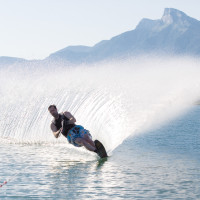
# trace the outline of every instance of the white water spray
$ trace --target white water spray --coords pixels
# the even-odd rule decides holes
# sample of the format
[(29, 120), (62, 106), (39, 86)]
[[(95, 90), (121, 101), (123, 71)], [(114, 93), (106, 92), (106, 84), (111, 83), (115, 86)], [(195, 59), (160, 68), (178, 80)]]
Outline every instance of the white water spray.
[[(50, 127), (51, 117), (47, 109), (50, 104), (56, 104), (59, 112), (69, 110), (75, 117), (78, 124), (82, 125), (92, 133), (94, 139), (98, 139), (104, 143), (107, 150), (111, 151), (124, 141), (127, 137), (144, 132), (149, 129), (162, 124), (168, 120), (173, 118), (190, 108), (196, 100), (200, 99), (200, 61), (189, 58), (165, 58), (159, 59), (140, 58), (117, 62), (104, 63), (93, 65), (84, 65), (71, 67), (61, 66), (38, 66), (36, 63), (29, 66), (12, 66), (0, 69), (0, 92), (1, 96), (0, 103), (0, 138), (8, 139), (12, 141), (31, 142), (52, 142), (56, 141), (51, 132)], [(59, 142), (67, 142), (64, 137), (57, 140)]]

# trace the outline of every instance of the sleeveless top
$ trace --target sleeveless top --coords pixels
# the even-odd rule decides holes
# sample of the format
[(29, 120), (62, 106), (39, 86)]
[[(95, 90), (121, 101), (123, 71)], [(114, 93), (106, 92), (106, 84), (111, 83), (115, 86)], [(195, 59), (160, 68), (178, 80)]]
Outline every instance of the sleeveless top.
[(61, 129), (61, 133), (66, 137), (67, 137), (68, 133), (69, 130), (75, 126), (75, 124), (70, 124), (68, 123), (69, 119), (63, 114), (60, 114), (59, 112), (59, 118), (57, 119), (53, 118), (55, 119), (52, 121), (57, 128), (57, 130)]

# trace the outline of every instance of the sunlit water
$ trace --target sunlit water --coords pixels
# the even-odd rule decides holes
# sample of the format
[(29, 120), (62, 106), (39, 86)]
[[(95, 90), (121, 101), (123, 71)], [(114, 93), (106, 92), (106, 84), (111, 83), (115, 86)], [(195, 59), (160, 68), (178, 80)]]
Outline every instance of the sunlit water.
[[(28, 66), (12, 66), (0, 69), (0, 91), (1, 95), (0, 120), (0, 185), (5, 181), (9, 182), (0, 188), (0, 199), (90, 199), (200, 199), (199, 179), (200, 175), (199, 145), (200, 123), (199, 119), (200, 107), (193, 105), (195, 101), (200, 99), (200, 81), (199, 77), (200, 71), (199, 61), (191, 59), (142, 59), (119, 62), (104, 63), (93, 66), (78, 66), (74, 67), (54, 66), (40, 66), (36, 64)], [(51, 132), (49, 127), (51, 119), (47, 109), (51, 103), (55, 103), (60, 111), (69, 110), (75, 117), (78, 123), (89, 129), (94, 139), (100, 139), (105, 146), (110, 156), (106, 162), (99, 161), (98, 157), (82, 148), (75, 148), (67, 143), (66, 139), (62, 137), (56, 140)]]
[(0, 172), (1, 182), (9, 178), (12, 178), (7, 184), (0, 189), (0, 199), (6, 198), (9, 199), (90, 199), (200, 199), (200, 189), (199, 185), (200, 175), (200, 117), (200, 106), (194, 108), (184, 116), (182, 116), (167, 125), (155, 130), (127, 140), (113, 152), (112, 156), (105, 162), (101, 162), (96, 156), (91, 153), (75, 151), (77, 149), (69, 150), (65, 144), (43, 145), (27, 145), (11, 144), (1, 145), (1, 159)]

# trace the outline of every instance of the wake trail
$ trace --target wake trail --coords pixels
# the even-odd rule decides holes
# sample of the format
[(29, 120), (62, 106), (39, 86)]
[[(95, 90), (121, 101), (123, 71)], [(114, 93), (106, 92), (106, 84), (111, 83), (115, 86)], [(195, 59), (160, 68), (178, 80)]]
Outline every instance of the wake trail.
[[(200, 64), (199, 60), (192, 58), (152, 58), (142, 57), (123, 61), (114, 61), (107, 63), (101, 63), (93, 65), (67, 66), (58, 65), (46, 66), (37, 66), (37, 64), (28, 66), (16, 65), (0, 69), (0, 92), (1, 96), (0, 103), (1, 104), (0, 111), (1, 115), (0, 122), (0, 137), (23, 142), (38, 143), (46, 142), (53, 143), (55, 139), (50, 129), (50, 123), (52, 119), (48, 111), (49, 104), (56, 104), (59, 112), (69, 110), (75, 117), (78, 124), (82, 125), (89, 130), (94, 139), (99, 139), (104, 145), (107, 151), (111, 152), (127, 138), (164, 124), (191, 108), (196, 100), (200, 100), (200, 81), (199, 77), (200, 71)], [(62, 137), (57, 141), (62, 143), (67, 141)]]

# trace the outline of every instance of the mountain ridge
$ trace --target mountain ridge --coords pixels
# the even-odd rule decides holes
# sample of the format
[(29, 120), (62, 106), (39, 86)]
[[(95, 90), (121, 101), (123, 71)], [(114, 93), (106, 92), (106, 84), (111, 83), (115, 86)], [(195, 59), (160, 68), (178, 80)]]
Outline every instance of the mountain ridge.
[[(135, 29), (131, 30), (115, 36), (108, 40), (103, 40), (92, 46), (93, 47), (80, 45), (74, 46), (68, 46), (62, 49), (51, 54), (46, 58), (42, 61), (62, 61), (70, 63), (87, 63), (116, 58), (130, 56), (134, 56), (152, 53), (154, 54), (181, 55), (189, 55), (196, 56), (200, 55), (200, 21), (191, 17), (187, 15), (183, 12), (179, 10), (172, 8), (165, 8), (161, 19), (152, 20), (152, 19), (143, 18), (138, 24)], [(0, 61), (1, 63), (1, 56)]]
[(69, 48), (60, 55), (58, 51), (50, 55), (47, 59), (61, 59), (66, 60), (70, 62), (92, 62), (109, 58), (112, 58), (120, 56), (133, 55), (137, 55), (149, 53), (157, 53), (161, 52), (167, 54), (179, 54), (200, 55), (200, 45), (196, 44), (195, 40), (200, 41), (200, 36), (197, 35), (200, 31), (200, 22), (197, 20), (188, 16), (183, 12), (173, 8), (165, 8), (164, 13), (161, 19), (154, 20), (145, 18), (141, 20), (134, 30), (128, 31), (121, 34), (113, 37), (109, 40), (105, 40), (98, 43), (92, 47), (87, 47), (89, 51), (76, 51), (75, 53), (76, 46), (73, 46), (73, 49)]

